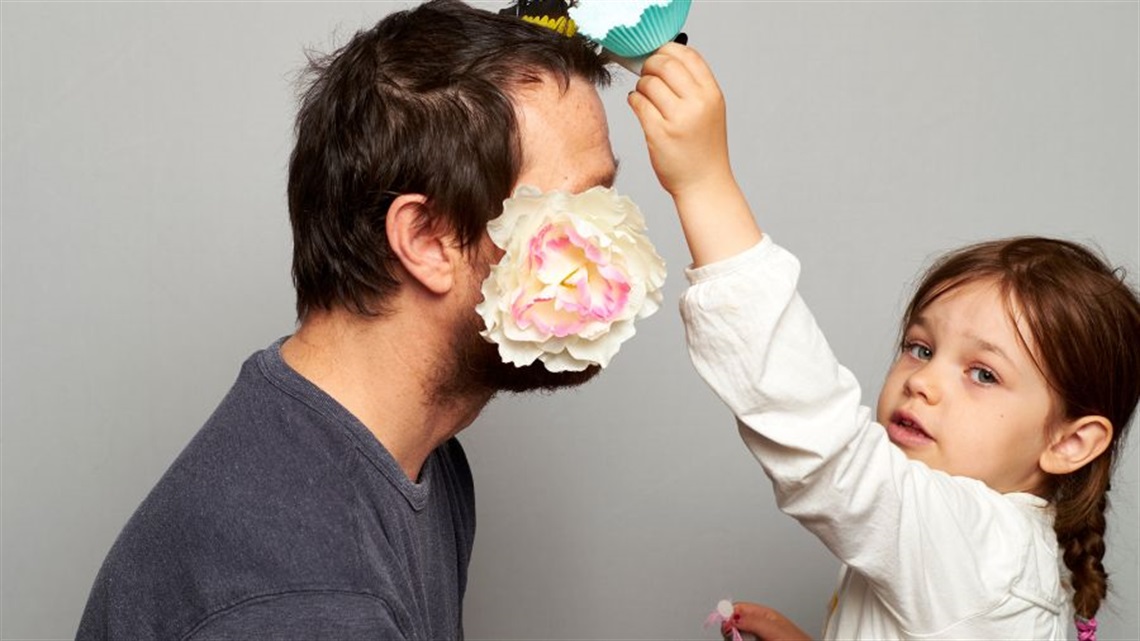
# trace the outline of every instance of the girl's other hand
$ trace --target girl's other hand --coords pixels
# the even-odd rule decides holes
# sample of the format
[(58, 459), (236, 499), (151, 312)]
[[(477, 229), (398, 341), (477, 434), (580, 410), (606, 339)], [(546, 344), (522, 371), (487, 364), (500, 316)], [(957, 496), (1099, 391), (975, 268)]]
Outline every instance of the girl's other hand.
[[(786, 617), (778, 611), (763, 605), (746, 602), (736, 602), (734, 606), (734, 614), (732, 623), (740, 632), (754, 635), (762, 641), (812, 641), (811, 637)], [(731, 628), (729, 622), (724, 622), (721, 632), (731, 639)]]

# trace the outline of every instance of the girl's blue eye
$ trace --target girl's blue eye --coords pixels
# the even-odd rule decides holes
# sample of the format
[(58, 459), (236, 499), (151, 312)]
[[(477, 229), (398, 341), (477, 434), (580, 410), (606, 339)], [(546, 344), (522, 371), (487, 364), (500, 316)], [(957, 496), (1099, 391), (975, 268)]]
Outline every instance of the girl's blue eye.
[(970, 370), (970, 378), (975, 382), (984, 385), (993, 385), (999, 382), (996, 374), (992, 371), (982, 367), (972, 367)]
[(916, 359), (924, 361), (930, 360), (933, 355), (933, 351), (924, 345), (916, 343), (908, 343), (903, 346), (904, 352)]

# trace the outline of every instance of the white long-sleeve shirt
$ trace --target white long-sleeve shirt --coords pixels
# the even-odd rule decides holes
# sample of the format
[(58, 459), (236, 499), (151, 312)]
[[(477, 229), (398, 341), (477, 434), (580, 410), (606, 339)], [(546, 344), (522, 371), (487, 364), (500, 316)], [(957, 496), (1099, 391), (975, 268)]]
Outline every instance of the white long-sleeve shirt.
[(830, 639), (1065, 639), (1072, 622), (1066, 577), (1047, 501), (1026, 493), (999, 494), (978, 480), (950, 475), (909, 459), (891, 443), (869, 408), (861, 405), (861, 391), (852, 374), (838, 363), (796, 288), (799, 271), (798, 259), (765, 236), (758, 245), (734, 257), (686, 272), (691, 285), (680, 301), (691, 357), (700, 374), (735, 414), (741, 435), (772, 481), (778, 506), (817, 536), (845, 565), (824, 637)]

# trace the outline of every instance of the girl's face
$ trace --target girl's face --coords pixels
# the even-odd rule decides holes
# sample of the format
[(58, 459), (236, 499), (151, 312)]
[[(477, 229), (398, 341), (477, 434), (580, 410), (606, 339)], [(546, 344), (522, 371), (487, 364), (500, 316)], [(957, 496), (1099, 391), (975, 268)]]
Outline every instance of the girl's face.
[(1044, 488), (1046, 477), (1038, 462), (1049, 444), (1048, 426), (1053, 400), (1051, 390), (1022, 343), (997, 284), (989, 280), (964, 283), (928, 305), (905, 331), (901, 352), (889, 372), (878, 401), (877, 416), (892, 442), (911, 458), (948, 473), (979, 479), (998, 492), (1035, 492)]

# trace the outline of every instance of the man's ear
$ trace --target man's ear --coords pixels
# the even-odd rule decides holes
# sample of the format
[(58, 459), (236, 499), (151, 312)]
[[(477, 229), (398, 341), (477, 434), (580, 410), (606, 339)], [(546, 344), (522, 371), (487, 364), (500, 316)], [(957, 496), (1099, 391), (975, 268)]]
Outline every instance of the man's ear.
[(427, 197), (420, 194), (402, 194), (395, 199), (389, 208), (386, 220), (386, 231), (390, 247), (408, 273), (428, 290), (436, 294), (445, 294), (454, 286), (456, 277), (454, 260), (456, 254), (452, 234), (444, 230), (444, 225), (430, 224), (422, 217)]
[(1102, 416), (1092, 415), (1083, 417), (1067, 423), (1054, 434), (1051, 444), (1042, 454), (1039, 461), (1041, 469), (1050, 474), (1061, 475), (1070, 473), (1082, 467), (1095, 459), (1106, 450), (1111, 443), (1113, 432), (1112, 422)]

